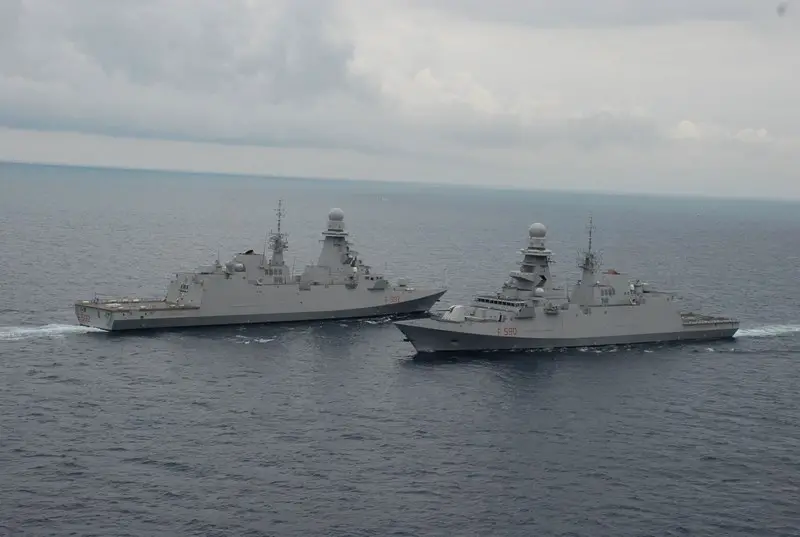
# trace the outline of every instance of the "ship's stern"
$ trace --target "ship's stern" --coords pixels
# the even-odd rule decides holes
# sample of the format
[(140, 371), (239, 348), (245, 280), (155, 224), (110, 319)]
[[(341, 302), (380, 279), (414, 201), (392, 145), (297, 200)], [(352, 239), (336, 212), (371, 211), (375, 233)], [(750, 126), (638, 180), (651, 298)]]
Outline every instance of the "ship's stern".
[(681, 339), (690, 340), (707, 340), (726, 339), (733, 338), (739, 329), (740, 323), (738, 319), (719, 316), (706, 315), (694, 313), (681, 313), (682, 328)]
[(109, 331), (113, 329), (114, 319), (112, 312), (91, 303), (91, 301), (80, 301), (75, 303), (74, 308), (79, 325)]

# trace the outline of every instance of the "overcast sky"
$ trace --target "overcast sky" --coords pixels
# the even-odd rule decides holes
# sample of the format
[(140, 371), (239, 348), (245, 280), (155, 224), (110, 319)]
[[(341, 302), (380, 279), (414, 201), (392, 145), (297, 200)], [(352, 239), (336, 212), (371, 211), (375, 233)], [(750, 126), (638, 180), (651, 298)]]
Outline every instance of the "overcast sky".
[(800, 197), (800, 1), (778, 14), (779, 1), (753, 0), (0, 0), (0, 159), (248, 173), (493, 184), (549, 188)]

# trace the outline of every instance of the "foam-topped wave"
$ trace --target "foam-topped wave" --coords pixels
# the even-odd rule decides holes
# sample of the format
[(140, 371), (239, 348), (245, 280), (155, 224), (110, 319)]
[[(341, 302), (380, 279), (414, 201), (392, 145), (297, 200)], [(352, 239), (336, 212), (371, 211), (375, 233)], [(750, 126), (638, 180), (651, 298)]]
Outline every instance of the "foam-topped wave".
[(59, 324), (50, 324), (42, 326), (8, 326), (0, 327), (0, 341), (13, 341), (51, 337), (62, 337), (73, 334), (80, 334), (102, 332), (102, 330), (94, 328), (77, 325)]
[(394, 319), (390, 316), (387, 316), (383, 317), (370, 319), (366, 319), (363, 321), (367, 324), (375, 325), (379, 325), (386, 324), (392, 321)]
[(796, 333), (800, 333), (800, 324), (781, 324), (777, 325), (771, 325), (751, 328), (739, 329), (734, 336), (735, 338), (748, 337), (770, 337), (786, 335)]
[(258, 343), (262, 344), (272, 342), (277, 338), (270, 338), (252, 337), (241, 335), (237, 335), (235, 341), (242, 344)]

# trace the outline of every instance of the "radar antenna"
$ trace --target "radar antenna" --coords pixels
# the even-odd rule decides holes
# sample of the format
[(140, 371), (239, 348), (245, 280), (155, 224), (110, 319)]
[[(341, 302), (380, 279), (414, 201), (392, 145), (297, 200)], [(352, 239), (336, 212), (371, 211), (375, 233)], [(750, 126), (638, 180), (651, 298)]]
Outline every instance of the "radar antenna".
[(591, 252), (592, 248), (592, 238), (595, 227), (593, 224), (593, 219), (591, 213), (589, 216), (589, 220), (587, 225), (588, 239), (588, 252)]
[(279, 200), (277, 210), (276, 208), (277, 222), (277, 234), (281, 236), (281, 228), (282, 218), (286, 215), (282, 205), (282, 200)]
[(601, 255), (592, 250), (593, 240), (593, 233), (595, 229), (592, 215), (590, 214), (588, 223), (586, 228), (588, 235), (588, 249), (584, 251), (578, 264), (578, 267), (585, 271), (593, 272), (597, 270), (601, 263)]
[(282, 254), (284, 250), (288, 249), (287, 235), (282, 232), (282, 219), (285, 215), (285, 211), (281, 200), (279, 200), (277, 210), (276, 208), (277, 222), (277, 232), (270, 231), (269, 244), (271, 251), (275, 254)]

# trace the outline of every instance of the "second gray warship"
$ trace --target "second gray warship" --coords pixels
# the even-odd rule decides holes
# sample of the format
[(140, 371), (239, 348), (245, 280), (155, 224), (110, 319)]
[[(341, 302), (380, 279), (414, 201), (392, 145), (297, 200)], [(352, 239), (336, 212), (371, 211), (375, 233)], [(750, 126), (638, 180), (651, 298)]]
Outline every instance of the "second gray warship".
[(284, 252), (288, 247), (287, 235), (281, 231), (282, 204), (278, 203), (278, 230), (269, 237), (271, 256), (257, 254), (252, 250), (237, 254), (223, 265), (219, 261), (191, 272), (179, 272), (169, 283), (165, 297), (152, 299), (129, 297), (99, 298), (77, 301), (74, 307), (79, 324), (109, 331), (261, 323), (358, 318), (427, 312), (447, 290), (443, 288), (412, 287), (405, 278), (392, 283), (363, 263), (348, 241), (343, 212), (337, 208), (330, 211), (320, 254), (316, 264), (308, 265), (301, 274), (295, 275), (284, 259)]
[(646, 283), (613, 270), (600, 273), (598, 256), (592, 249), (592, 223), (589, 219), (589, 249), (585, 251), (579, 264), (581, 278), (569, 293), (554, 286), (550, 270), (552, 252), (545, 247), (546, 226), (537, 222), (529, 227), (529, 246), (521, 251), (523, 257), (518, 270), (510, 271), (510, 278), (496, 294), (476, 295), (470, 305), (454, 305), (444, 312), (424, 319), (396, 321), (395, 325), (419, 353), (428, 352), (519, 350), (719, 339), (734, 337), (740, 322), (731, 318), (681, 312), (673, 294), (654, 290)]

